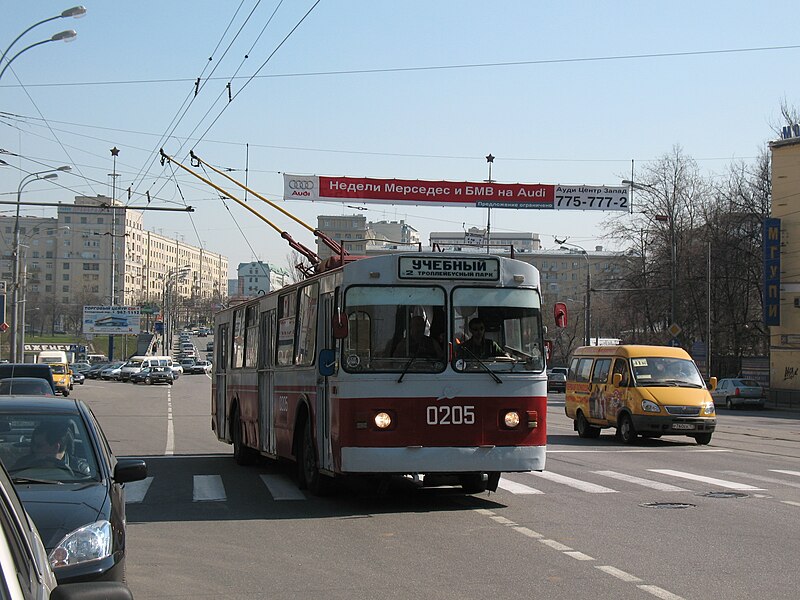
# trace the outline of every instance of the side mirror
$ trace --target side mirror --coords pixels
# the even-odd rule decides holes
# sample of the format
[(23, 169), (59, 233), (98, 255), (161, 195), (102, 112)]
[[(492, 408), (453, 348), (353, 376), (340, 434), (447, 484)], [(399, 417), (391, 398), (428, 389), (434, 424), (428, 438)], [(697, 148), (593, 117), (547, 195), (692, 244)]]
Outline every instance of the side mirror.
[(332, 327), (333, 337), (336, 339), (345, 339), (348, 335), (348, 318), (343, 312), (336, 312), (332, 318)]
[(563, 328), (567, 326), (567, 308), (565, 303), (559, 302), (554, 304), (554, 317), (555, 323), (557, 328)]
[(614, 373), (612, 377), (613, 385), (617, 387), (619, 387), (622, 381), (623, 376), (622, 373)]
[(320, 375), (324, 377), (332, 376), (335, 373), (336, 363), (335, 351), (331, 349), (322, 349), (319, 354), (318, 366)]

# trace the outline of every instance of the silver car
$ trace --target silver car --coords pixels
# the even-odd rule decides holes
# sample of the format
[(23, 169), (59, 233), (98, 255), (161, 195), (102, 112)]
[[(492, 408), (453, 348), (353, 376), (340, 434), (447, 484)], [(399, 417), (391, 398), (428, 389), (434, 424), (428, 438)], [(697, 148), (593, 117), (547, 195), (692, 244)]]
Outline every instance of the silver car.
[(740, 406), (756, 406), (760, 409), (764, 408), (766, 399), (763, 387), (756, 381), (751, 379), (735, 378), (723, 378), (718, 381), (717, 386), (711, 393), (714, 402), (716, 406), (723, 405), (729, 409)]

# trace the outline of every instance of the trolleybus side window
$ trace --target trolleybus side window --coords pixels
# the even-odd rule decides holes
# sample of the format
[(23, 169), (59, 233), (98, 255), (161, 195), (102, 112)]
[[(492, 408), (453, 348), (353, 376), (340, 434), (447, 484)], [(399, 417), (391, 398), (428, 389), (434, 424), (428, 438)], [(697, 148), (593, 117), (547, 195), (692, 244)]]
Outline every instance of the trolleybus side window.
[(345, 304), (348, 317), (348, 335), (343, 344), (343, 363), (345, 370), (353, 372), (373, 371), (406, 372), (442, 372), (445, 368), (443, 343), (446, 328), (445, 291), (439, 286), (353, 286), (345, 291)]
[(294, 346), (296, 315), (296, 291), (278, 297), (278, 339), (276, 349), (276, 364), (282, 366), (287, 366), (292, 364), (294, 356)]
[(216, 346), (218, 371), (226, 372), (228, 368), (227, 359), (227, 352), (228, 328), (228, 324), (218, 326), (218, 345)]
[(247, 307), (245, 313), (245, 325), (246, 329), (245, 334), (244, 366), (250, 368), (257, 367), (256, 363), (258, 354), (259, 339), (258, 332), (258, 313), (257, 311), (258, 305), (254, 304)]
[[(459, 287), (453, 290), (453, 328), (455, 347), (454, 369), (462, 371), (483, 371), (484, 367), (480, 361), (494, 369), (514, 371), (540, 371), (544, 368), (542, 327), (540, 298), (536, 290), (520, 288)], [(478, 341), (470, 330), (471, 321), (483, 326), (483, 338)]]
[(245, 312), (243, 307), (234, 311), (233, 333), (232, 340), (232, 368), (242, 368), (244, 364), (244, 347), (245, 325)]
[(297, 338), (295, 349), (295, 365), (310, 365), (314, 362), (318, 305), (318, 282), (303, 287), (300, 291)]

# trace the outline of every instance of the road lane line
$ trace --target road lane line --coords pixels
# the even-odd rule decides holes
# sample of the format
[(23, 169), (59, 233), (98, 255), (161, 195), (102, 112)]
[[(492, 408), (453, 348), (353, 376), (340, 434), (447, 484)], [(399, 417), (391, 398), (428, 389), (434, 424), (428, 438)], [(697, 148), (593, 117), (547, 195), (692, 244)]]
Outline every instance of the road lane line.
[(633, 583), (637, 583), (642, 581), (641, 579), (621, 570), (614, 567), (612, 566), (604, 565), (594, 567), (604, 572), (623, 581)]
[(577, 560), (584, 561), (592, 561), (596, 559), (583, 553), (578, 551), (568, 551), (563, 553)]
[(498, 487), (517, 495), (542, 494), (543, 492), (539, 490), (513, 481), (501, 477), (498, 484)]
[(572, 551), (572, 548), (561, 543), (555, 540), (549, 539), (539, 539), (538, 541), (542, 544), (561, 552)]
[(793, 506), (798, 507), (800, 507), (800, 502), (788, 501), (781, 501), (782, 503)]
[(526, 527), (516, 526), (512, 528), (518, 532), (528, 537), (537, 539), (543, 537), (543, 535), (532, 530)]
[(171, 389), (168, 388), (167, 393), (167, 437), (165, 455), (170, 456), (174, 454), (175, 443), (174, 434), (173, 412), (172, 408)]
[(193, 478), (193, 502), (200, 502), (222, 501), (226, 500), (226, 496), (221, 476), (219, 475), (195, 475)]
[(141, 503), (146, 495), (149, 488), (153, 481), (154, 477), (153, 476), (149, 476), (144, 479), (139, 481), (129, 482), (125, 484), (125, 492), (126, 504)]
[(684, 600), (682, 597), (674, 594), (657, 586), (651, 585), (638, 585), (637, 587), (642, 590), (647, 592), (663, 600)]
[(615, 479), (666, 492), (685, 492), (690, 490), (673, 485), (655, 481), (624, 474), (613, 471), (594, 471), (594, 473)]
[(274, 500), (308, 500), (303, 492), (297, 488), (296, 484), (290, 479), (284, 476), (279, 475), (261, 474), (260, 477)]
[(700, 482), (714, 485), (728, 489), (732, 489), (742, 491), (765, 491), (765, 489), (752, 486), (745, 484), (707, 477), (684, 472), (667, 469), (649, 469), (649, 471)]
[(537, 477), (565, 485), (590, 493), (617, 493), (617, 491), (606, 487), (572, 478), (547, 471), (541, 472), (532, 472), (527, 475), (529, 475)]
[(784, 474), (792, 475), (796, 476), (800, 476), (800, 471), (784, 470), (772, 469), (769, 471)]
[(497, 515), (490, 517), (491, 519), (500, 524), (508, 526), (512, 526), (516, 525), (516, 523), (504, 517)]

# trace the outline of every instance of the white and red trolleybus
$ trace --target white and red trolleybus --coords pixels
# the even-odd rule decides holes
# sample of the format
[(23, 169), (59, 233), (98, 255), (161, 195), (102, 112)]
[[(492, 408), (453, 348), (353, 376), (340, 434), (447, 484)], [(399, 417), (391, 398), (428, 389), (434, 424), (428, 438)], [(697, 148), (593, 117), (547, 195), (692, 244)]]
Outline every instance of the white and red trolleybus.
[[(212, 427), (219, 440), (233, 444), (235, 460), (244, 465), (259, 456), (296, 460), (299, 484), (318, 494), (338, 475), (409, 475), (428, 485), (457, 482), (468, 492), (496, 489), (501, 472), (543, 471), (545, 464), (546, 438), (546, 378), (543, 351), (542, 303), (538, 270), (522, 261), (486, 254), (405, 253), (362, 258), (215, 314), (215, 354), (212, 398)], [(470, 329), (482, 329), (486, 340), (475, 344)]]

